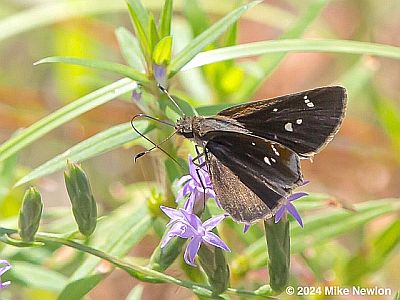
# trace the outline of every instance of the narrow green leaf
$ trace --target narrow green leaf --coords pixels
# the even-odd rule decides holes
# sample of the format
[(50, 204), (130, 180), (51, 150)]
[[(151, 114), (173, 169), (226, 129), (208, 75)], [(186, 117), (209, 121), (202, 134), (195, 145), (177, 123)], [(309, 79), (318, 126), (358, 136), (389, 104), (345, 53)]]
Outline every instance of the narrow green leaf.
[(151, 49), (151, 53), (153, 53), (155, 47), (158, 43), (160, 39), (156, 24), (155, 25), (154, 16), (151, 14), (150, 13), (148, 28), (148, 30), (150, 38)]
[(185, 0), (184, 3), (184, 14), (189, 23), (192, 30), (193, 34), (195, 37), (199, 35), (208, 28), (210, 27), (210, 23), (209, 19), (207, 15), (199, 4), (197, 0)]
[(68, 288), (62, 291), (57, 300), (81, 300), (83, 296), (90, 292), (96, 285), (100, 283), (109, 272), (105, 273), (95, 274), (89, 275), (81, 279), (74, 281), (67, 285)]
[(166, 36), (158, 42), (154, 50), (153, 55), (153, 62), (159, 65), (168, 65), (171, 59), (172, 51), (172, 36)]
[(227, 103), (222, 103), (224, 104), (219, 104), (204, 106), (197, 107), (196, 110), (197, 111), (199, 115), (205, 116), (209, 116), (214, 115), (221, 111), (222, 110), (230, 107), (234, 105)]
[(122, 55), (127, 63), (132, 67), (142, 73), (145, 73), (145, 64), (146, 66), (145, 60), (143, 54), (140, 49), (140, 45), (135, 36), (129, 32), (126, 28), (120, 27), (115, 31), (118, 41), (120, 50)]
[[(138, 134), (133, 131), (131, 125), (128, 123), (124, 123), (110, 128), (91, 137), (79, 143), (57, 156), (38, 167), (17, 182), (16, 186), (21, 185), (30, 181), (44, 176), (65, 168), (66, 162), (68, 160), (72, 162), (80, 162), (96, 156), (121, 146), (140, 137)], [(148, 123), (143, 121), (138, 121), (136, 126), (139, 131), (144, 133), (150, 130)]]
[(148, 38), (148, 33), (144, 30), (146, 29), (149, 23), (148, 18), (148, 15), (146, 19), (146, 23), (141, 23), (143, 22), (145, 18), (140, 19), (140, 14), (139, 14), (135, 11), (135, 7), (137, 9), (136, 5), (142, 6), (141, 5), (139, 0), (129, 0), (128, 5), (128, 7), (137, 38), (139, 40), (142, 51), (145, 57), (147, 62), (150, 60), (148, 60), (151, 56), (151, 43), (149, 39)]
[(171, 34), (171, 26), (173, 10), (173, 0), (165, 0), (164, 6), (161, 12), (160, 21), (160, 34), (161, 38), (168, 36)]
[(137, 18), (142, 27), (142, 28), (146, 28), (146, 27), (149, 23), (149, 15), (147, 10), (146, 9), (142, 4), (141, 0), (127, 0), (127, 3), (131, 11), (132, 10), (134, 12), (135, 18)]
[(260, 55), (268, 53), (297, 52), (330, 52), (356, 54), (374, 55), (396, 59), (400, 59), (400, 47), (356, 41), (342, 40), (312, 39), (291, 39), (287, 40), (276, 40), (257, 42), (222, 48), (208, 51), (200, 53), (181, 69), (186, 70), (212, 63), (228, 60)]
[(227, 47), (236, 45), (237, 41), (237, 40), (238, 22), (236, 22), (232, 25), (231, 25), (227, 32), (226, 37), (225, 46)]
[(355, 206), (356, 212), (351, 212), (341, 209), (336, 209), (331, 212), (312, 217), (306, 218), (304, 221), (304, 228), (297, 227), (293, 227), (291, 231), (292, 237), (292, 252), (300, 252), (310, 246), (330, 239), (360, 227), (373, 220), (385, 214), (394, 212), (400, 209), (400, 203), (397, 198), (392, 201), (381, 199), (362, 203)]
[(188, 45), (171, 61), (171, 65), (169, 67), (169, 72), (172, 76), (177, 72), (183, 67), (196, 55), (203, 49), (212, 42), (216, 39), (231, 25), (238, 20), (240, 16), (250, 9), (256, 5), (260, 3), (260, 1), (254, 1), (250, 3), (245, 5), (244, 5), (233, 11), (221, 19), (199, 35)]
[(118, 74), (143, 83), (148, 83), (149, 79), (142, 73), (128, 66), (122, 64), (105, 61), (99, 60), (81, 58), (69, 57), (48, 57), (33, 63), (36, 65), (46, 63), (62, 63), (83, 66), (89, 67), (102, 70), (109, 71), (113, 72)]
[(63, 287), (66, 282), (66, 277), (59, 273), (43, 267), (41, 266), (28, 263), (24, 262), (20, 262), (14, 261), (12, 264), (12, 268), (9, 272), (11, 281), (30, 288), (57, 292), (61, 291)]
[(397, 155), (394, 155), (400, 163), (400, 158), (398, 154), (400, 150), (400, 107), (393, 101), (384, 97), (373, 92), (374, 96), (372, 99), (372, 105), (374, 109), (377, 116), (379, 122), (389, 138), (391, 142), (393, 150)]
[[(178, 105), (186, 116), (193, 116), (198, 115), (196, 109), (187, 102), (181, 98), (178, 97), (174, 95), (173, 98)], [(163, 111), (165, 111), (167, 106), (168, 107), (173, 111), (179, 115), (181, 114), (180, 110), (174, 105), (168, 97), (164, 96), (162, 96), (162, 97), (159, 101), (160, 106)]]
[(370, 256), (371, 260), (370, 259), (371, 263), (375, 265), (378, 269), (382, 264), (386, 257), (397, 247), (400, 242), (400, 234), (399, 236), (400, 228), (400, 219), (395, 220), (384, 230), (375, 238), (373, 242)]
[(8, 140), (0, 146), (0, 161), (5, 159), (16, 153), (49, 132), (74, 118), (119, 96), (131, 91), (137, 87), (136, 83), (127, 78), (124, 78), (80, 98), (45, 117), (19, 133)]

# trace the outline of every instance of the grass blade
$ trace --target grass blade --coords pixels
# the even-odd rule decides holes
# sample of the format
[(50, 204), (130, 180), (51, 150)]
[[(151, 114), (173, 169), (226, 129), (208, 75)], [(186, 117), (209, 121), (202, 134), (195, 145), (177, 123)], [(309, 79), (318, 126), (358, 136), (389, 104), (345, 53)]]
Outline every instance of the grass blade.
[(245, 5), (244, 5), (233, 11), (221, 19), (199, 35), (194, 39), (172, 60), (169, 68), (169, 72), (172, 76), (177, 72), (183, 67), (196, 55), (203, 49), (212, 42), (216, 39), (225, 31), (229, 28), (229, 26), (236, 22), (240, 16), (250, 9), (257, 5), (261, 1), (254, 1), (250, 3)]
[(43, 118), (29, 127), (23, 130), (18, 134), (14, 136), (1, 145), (0, 146), (0, 161), (5, 159), (16, 153), (41, 137), (52, 130), (80, 115), (92, 109), (110, 101), (119, 96), (131, 91), (137, 87), (136, 83), (127, 78), (124, 78), (80, 98), (49, 115)]
[(221, 48), (200, 53), (189, 62), (182, 70), (186, 70), (212, 63), (234, 59), (260, 55), (269, 53), (308, 52), (328, 52), (341, 53), (358, 54), (373, 55), (396, 59), (400, 59), (400, 47), (381, 44), (347, 40), (311, 39), (288, 39), (284, 40), (276, 40), (257, 42), (228, 47)]
[(114, 72), (115, 73), (143, 83), (149, 82), (148, 78), (142, 73), (128, 66), (122, 64), (105, 61), (92, 59), (69, 57), (48, 57), (38, 61), (33, 64), (36, 65), (47, 63), (62, 63), (83, 66), (89, 67), (102, 70)]
[[(130, 123), (125, 123), (113, 127), (97, 134), (79, 143), (57, 156), (38, 167), (18, 181), (16, 185), (21, 185), (30, 181), (44, 176), (65, 168), (66, 162), (68, 160), (72, 162), (80, 162), (99, 155), (116, 148), (126, 143), (141, 137), (132, 130)], [(144, 133), (150, 130), (148, 123), (140, 121), (136, 123), (139, 131)]]

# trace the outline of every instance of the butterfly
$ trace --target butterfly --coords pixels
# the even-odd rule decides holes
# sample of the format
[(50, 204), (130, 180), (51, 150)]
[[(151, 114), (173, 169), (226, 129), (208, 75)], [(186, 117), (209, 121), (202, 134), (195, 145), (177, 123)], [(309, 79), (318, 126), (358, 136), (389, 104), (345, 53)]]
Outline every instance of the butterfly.
[(184, 116), (178, 120), (175, 126), (176, 133), (193, 141), (204, 150), (205, 162), (208, 168), (215, 193), (219, 202), (224, 210), (231, 215), (234, 220), (248, 224), (263, 219), (271, 218), (284, 203), (286, 198), (290, 195), (293, 189), (304, 184), (304, 180), (300, 167), (300, 159), (310, 159), (330, 142), (339, 129), (344, 117), (347, 103), (347, 94), (345, 88), (338, 86), (327, 86), (269, 99), (242, 104), (221, 111), (213, 116)]

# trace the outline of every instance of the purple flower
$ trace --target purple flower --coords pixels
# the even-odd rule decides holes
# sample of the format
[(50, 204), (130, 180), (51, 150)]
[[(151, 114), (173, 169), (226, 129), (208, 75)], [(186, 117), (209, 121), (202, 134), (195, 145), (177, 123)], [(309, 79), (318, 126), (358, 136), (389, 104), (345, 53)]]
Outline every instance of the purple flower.
[(215, 228), (226, 216), (224, 215), (215, 216), (202, 223), (199, 217), (183, 209), (175, 209), (163, 206), (160, 206), (161, 210), (171, 219), (167, 226), (169, 231), (161, 242), (161, 248), (165, 247), (170, 240), (175, 237), (179, 237), (187, 239), (191, 239), (187, 246), (184, 254), (184, 258), (187, 264), (195, 266), (194, 261), (196, 255), (200, 247), (201, 243), (205, 242), (206, 243), (222, 249), (226, 251), (230, 251), (227, 245), (215, 234), (211, 230)]
[[(181, 200), (190, 193), (190, 195), (184, 206), (185, 210), (191, 213), (193, 212), (193, 208), (196, 202), (206, 200), (209, 198), (217, 199), (215, 193), (213, 189), (211, 179), (207, 171), (203, 168), (199, 168), (194, 164), (190, 155), (189, 156), (189, 175), (184, 176), (179, 179), (178, 184), (180, 185), (184, 184), (181, 190), (179, 190), (176, 202), (182, 201)], [(203, 162), (200, 158), (199, 162), (200, 164)], [(218, 206), (220, 204), (217, 202)]]
[(298, 212), (294, 206), (291, 202), (307, 195), (309, 194), (302, 192), (292, 194), (288, 197), (287, 197), (285, 202), (278, 210), (275, 215), (275, 223), (279, 222), (279, 221), (282, 217), (285, 211), (287, 211), (294, 217), (301, 227), (303, 227), (303, 223), (301, 217)]
[(4, 282), (1, 281), (1, 276), (6, 272), (11, 269), (11, 265), (8, 261), (4, 260), (0, 260), (0, 289), (7, 287), (11, 283), (10, 281)]
[(167, 75), (166, 71), (166, 67), (162, 65), (155, 64), (153, 65), (154, 73), (154, 78), (158, 84), (159, 84), (163, 87), (166, 88), (167, 83), (167, 79), (166, 75)]

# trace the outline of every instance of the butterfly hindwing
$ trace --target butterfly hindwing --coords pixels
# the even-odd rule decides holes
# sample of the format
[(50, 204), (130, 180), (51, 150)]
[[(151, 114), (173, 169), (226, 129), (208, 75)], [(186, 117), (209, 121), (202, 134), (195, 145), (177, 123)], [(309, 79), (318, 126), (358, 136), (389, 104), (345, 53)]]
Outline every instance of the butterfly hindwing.
[[(208, 152), (208, 163), (209, 171), (213, 184), (213, 188), (216, 194), (217, 198), (223, 209), (231, 215), (236, 221), (246, 223), (251, 223), (257, 220), (262, 219), (270, 218), (276, 209), (271, 210), (260, 198), (245, 185), (238, 178), (230, 169), (222, 164), (215, 156)], [(282, 198), (283, 197), (272, 190), (265, 188), (265, 195), (273, 202), (277, 204), (276, 208), (278, 208)]]
[(239, 133), (220, 131), (214, 131), (208, 133), (205, 137), (208, 141), (205, 146), (207, 152), (209, 152), (213, 155), (226, 167), (247, 187), (252, 191), (267, 205), (270, 210), (274, 210), (277, 207), (279, 199), (288, 195), (294, 187), (299, 186), (303, 181), (299, 163), (299, 157), (291, 150), (277, 143), (258, 137)]
[(258, 101), (229, 108), (220, 112), (217, 116), (221, 116), (233, 119), (251, 133), (269, 140), (277, 142), (289, 148), (301, 156), (311, 156), (316, 153), (333, 138), (339, 127), (343, 119), (347, 100), (346, 91), (343, 87), (337, 86), (331, 86), (314, 89), (271, 99)]

